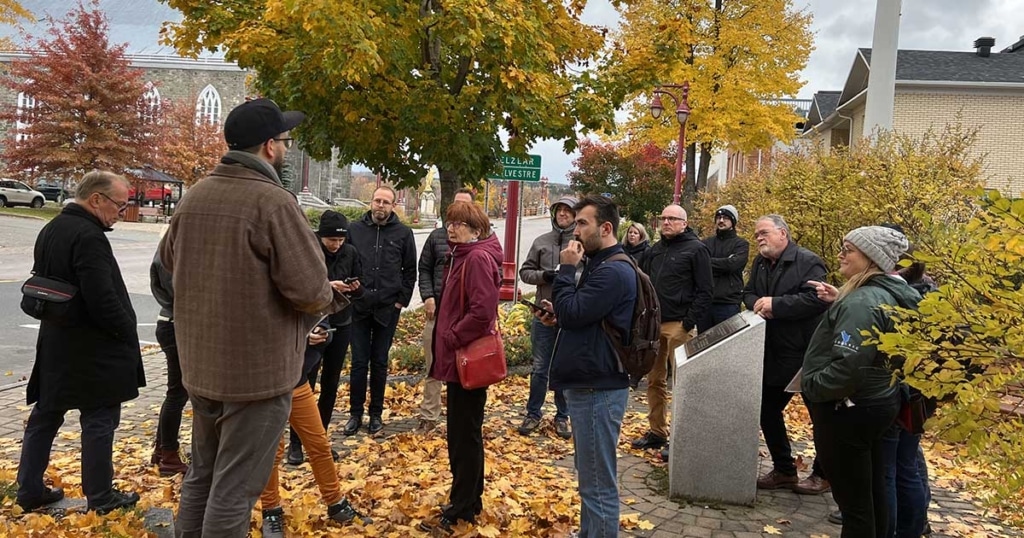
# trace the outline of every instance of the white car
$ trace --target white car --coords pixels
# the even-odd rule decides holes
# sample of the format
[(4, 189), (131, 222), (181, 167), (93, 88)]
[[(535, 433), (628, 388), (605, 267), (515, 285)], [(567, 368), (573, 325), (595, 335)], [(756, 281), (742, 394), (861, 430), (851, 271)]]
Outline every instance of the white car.
[(24, 205), (39, 208), (45, 204), (45, 196), (40, 192), (32, 189), (25, 184), (19, 181), (7, 179), (0, 179), (0, 207), (19, 205)]

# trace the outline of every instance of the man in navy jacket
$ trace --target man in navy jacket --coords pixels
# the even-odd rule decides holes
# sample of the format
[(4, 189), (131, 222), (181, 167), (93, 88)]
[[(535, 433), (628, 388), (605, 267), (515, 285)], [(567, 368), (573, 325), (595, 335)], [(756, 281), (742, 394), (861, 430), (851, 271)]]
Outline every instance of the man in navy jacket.
[[(602, 328), (602, 320), (607, 319), (623, 338), (629, 337), (636, 294), (636, 275), (629, 262), (619, 261), (606, 262), (612, 255), (624, 252), (617, 241), (618, 209), (609, 198), (593, 195), (583, 198), (576, 206), (576, 239), (560, 252), (560, 264), (553, 283), (553, 302), (543, 301), (544, 306), (554, 311), (556, 316), (535, 312), (543, 323), (559, 327), (550, 370), (550, 384), (553, 389), (563, 390), (572, 424), (581, 500), (581, 521), (580, 536), (617, 536), (619, 527), (619, 499), (617, 487), (616, 447), (628, 398), (629, 379), (616, 354), (608, 335)], [(576, 267), (586, 253), (587, 261), (578, 285), (575, 280)]]

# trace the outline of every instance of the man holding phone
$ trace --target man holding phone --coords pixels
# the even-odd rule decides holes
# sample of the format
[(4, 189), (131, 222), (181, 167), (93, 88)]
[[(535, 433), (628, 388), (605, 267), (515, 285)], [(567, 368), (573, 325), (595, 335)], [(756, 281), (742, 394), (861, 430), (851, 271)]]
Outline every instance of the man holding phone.
[[(519, 275), (522, 281), (536, 286), (536, 300), (539, 304), (551, 299), (553, 282), (559, 266), (559, 254), (574, 238), (576, 212), (572, 209), (578, 201), (574, 197), (564, 196), (550, 206), (552, 230), (536, 238), (520, 269)], [(531, 328), (532, 366), (529, 395), (526, 408), (526, 415), (517, 431), (522, 435), (530, 435), (541, 426), (542, 410), (548, 388), (548, 373), (557, 330), (547, 326), (535, 319)], [(571, 436), (566, 401), (561, 391), (553, 391), (556, 410), (554, 422), (555, 431), (558, 436), (568, 440)]]
[[(422, 337), (422, 342), (425, 359), (425, 369), (423, 398), (419, 409), (420, 421), (414, 432), (421, 434), (431, 431), (440, 419), (441, 411), (441, 392), (444, 382), (432, 378), (428, 375), (433, 361), (433, 353), (432, 348), (436, 309), (440, 299), (443, 270), (448, 260), (450, 251), (447, 229), (442, 227), (434, 230), (428, 235), (421, 252), (418, 265), (418, 283), (420, 295), (423, 301), (426, 321)], [(473, 202), (472, 190), (462, 188), (456, 191), (453, 202)]]

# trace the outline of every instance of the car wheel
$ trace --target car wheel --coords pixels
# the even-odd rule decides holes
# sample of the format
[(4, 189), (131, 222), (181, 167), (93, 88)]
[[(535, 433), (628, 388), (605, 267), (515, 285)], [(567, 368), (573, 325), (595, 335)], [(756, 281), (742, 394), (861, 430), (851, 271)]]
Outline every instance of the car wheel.
[(1, 196), (0, 197), (0, 208), (6, 207), (7, 205), (7, 201), (5, 197)]
[(44, 204), (44, 200), (41, 198), (36, 197), (38, 198), (34, 198), (31, 204), (31, 207), (37, 209), (41, 208)]

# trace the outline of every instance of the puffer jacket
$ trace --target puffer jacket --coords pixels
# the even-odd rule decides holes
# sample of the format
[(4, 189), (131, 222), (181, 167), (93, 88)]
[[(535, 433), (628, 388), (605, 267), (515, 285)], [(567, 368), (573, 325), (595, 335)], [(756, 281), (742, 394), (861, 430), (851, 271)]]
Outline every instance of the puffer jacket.
[(882, 332), (892, 332), (894, 324), (884, 309), (884, 305), (916, 308), (921, 296), (903, 280), (879, 274), (831, 306), (813, 334), (804, 358), (801, 382), (802, 393), (809, 401), (818, 403), (840, 401), (848, 398), (856, 405), (893, 398), (900, 387), (892, 382), (892, 373), (885, 365), (885, 355), (874, 345), (864, 345), (865, 338), (860, 331), (867, 331), (873, 335), (875, 327)]
[(432, 298), (439, 298), (443, 280), (443, 274), (450, 250), (448, 243), (448, 234), (446, 229), (442, 227), (430, 232), (422, 248), (418, 264), (418, 287), (422, 301)]
[[(519, 271), (520, 279), (525, 283), (535, 285), (537, 289), (535, 302), (552, 299), (552, 283), (554, 275), (560, 264), (559, 259), (560, 253), (574, 237), (575, 223), (564, 229), (558, 227), (555, 213), (558, 205), (565, 205), (572, 209), (577, 202), (577, 198), (570, 196), (563, 196), (550, 206), (552, 231), (539, 236), (534, 241)], [(582, 268), (583, 262), (576, 270), (578, 276)], [(545, 273), (549, 274), (549, 279), (545, 279)]]

